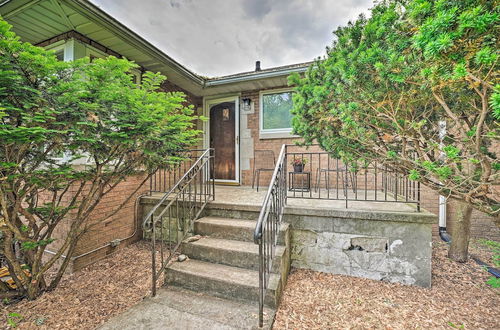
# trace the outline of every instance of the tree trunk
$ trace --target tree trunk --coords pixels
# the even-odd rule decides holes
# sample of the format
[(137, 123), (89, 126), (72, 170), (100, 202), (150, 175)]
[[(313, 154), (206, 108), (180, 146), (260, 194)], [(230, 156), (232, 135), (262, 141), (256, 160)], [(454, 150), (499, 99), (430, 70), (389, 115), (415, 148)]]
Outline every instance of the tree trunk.
[(452, 233), (452, 240), (448, 255), (449, 258), (457, 262), (466, 262), (468, 258), (468, 248), (470, 233), (470, 228), (471, 216), (473, 208), (469, 203), (462, 201), (458, 201), (459, 205), (458, 210), (455, 221), (453, 224)]

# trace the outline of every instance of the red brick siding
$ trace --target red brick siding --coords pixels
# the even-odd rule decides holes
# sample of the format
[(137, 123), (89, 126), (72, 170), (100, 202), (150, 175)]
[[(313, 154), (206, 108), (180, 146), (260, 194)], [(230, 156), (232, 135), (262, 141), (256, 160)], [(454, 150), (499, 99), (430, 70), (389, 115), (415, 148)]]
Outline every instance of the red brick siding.
[[(75, 257), (105, 245), (111, 241), (117, 239), (122, 239), (131, 236), (136, 231), (134, 236), (120, 243), (117, 248), (107, 247), (75, 260), (73, 269), (77, 270), (104, 257), (118, 249), (142, 238), (142, 234), (141, 227), (142, 219), (136, 215), (136, 202), (139, 196), (149, 191), (149, 185), (147, 181), (119, 211), (108, 219), (102, 221), (98, 221), (104, 218), (115, 211), (140, 184), (144, 180), (144, 176), (136, 176), (128, 178), (102, 199), (92, 213), (91, 220), (100, 222), (82, 237), (78, 244), (75, 253)], [(142, 214), (138, 211), (137, 215)]]

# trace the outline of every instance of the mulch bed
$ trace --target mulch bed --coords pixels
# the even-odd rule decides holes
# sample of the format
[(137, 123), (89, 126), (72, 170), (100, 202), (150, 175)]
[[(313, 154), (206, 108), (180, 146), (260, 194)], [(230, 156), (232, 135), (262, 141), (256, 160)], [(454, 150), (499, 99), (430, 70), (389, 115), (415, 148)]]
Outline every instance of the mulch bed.
[[(274, 329), (326, 329), (339, 328), (362, 329), (370, 328), (381, 329), (412, 329), (416, 328), (433, 329), (447, 328), (484, 329), (500, 329), (500, 289), (494, 289), (484, 284), (490, 275), (472, 260), (464, 264), (456, 263), (447, 258), (447, 245), (435, 240), (433, 251), (432, 288), (428, 289), (337, 275), (328, 274), (304, 270), (295, 270), (290, 275), (274, 325)], [(470, 251), (487, 261), (489, 253), (477, 244), (471, 244)]]
[[(459, 328), (463, 325), (470, 329), (500, 329), (500, 290), (490, 288), (484, 283), (490, 275), (472, 261), (465, 264), (454, 263), (446, 257), (446, 245), (440, 242), (434, 242), (433, 257), (433, 287), (428, 289), (337, 275), (295, 269), (290, 276), (275, 323), (275, 329), (290, 329), (369, 328), (386, 329), (419, 328)], [(63, 279), (59, 287), (52, 292), (46, 293), (33, 302), (25, 300), (13, 305), (3, 307), (3, 318), (0, 322), (0, 328), (7, 328), (6, 317), (8, 313), (19, 313), (24, 318), (17, 324), (19, 329), (94, 329), (109, 319), (139, 302), (150, 293), (150, 248), (146, 242), (139, 242), (119, 250), (115, 254)], [(487, 250), (480, 250), (480, 245), (472, 244), (470, 251), (485, 258), (489, 256)]]
[(7, 313), (17, 313), (22, 316), (22, 320), (16, 324), (18, 329), (94, 329), (112, 317), (124, 311), (142, 300), (151, 291), (151, 252), (150, 245), (146, 242), (139, 242), (118, 250), (115, 254), (93, 264), (76, 273), (66, 276), (61, 282), (59, 287), (52, 292), (45, 293), (34, 301), (24, 300), (11, 306), (3, 307), (3, 318), (0, 322), (0, 328), (7, 328)]

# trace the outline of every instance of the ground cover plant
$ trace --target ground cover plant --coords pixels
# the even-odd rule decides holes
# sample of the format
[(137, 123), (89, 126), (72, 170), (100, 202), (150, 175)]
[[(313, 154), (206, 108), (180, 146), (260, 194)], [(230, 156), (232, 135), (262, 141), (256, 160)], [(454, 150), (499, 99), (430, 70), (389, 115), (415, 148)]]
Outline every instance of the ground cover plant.
[[(486, 239), (480, 239), (476, 242), (478, 246), (485, 248), (490, 251), (490, 255), (487, 256), (483, 261), (497, 269), (500, 269), (500, 242), (495, 241)], [(490, 285), (491, 287), (496, 288), (500, 288), (500, 279), (494, 276), (490, 276), (486, 283)]]
[[(166, 77), (150, 72), (144, 73), (141, 84), (135, 84), (129, 72), (138, 66), (124, 59), (109, 57), (90, 62), (88, 58), (72, 62), (59, 62), (53, 53), (20, 41), (6, 22), (0, 19), (0, 231), (0, 251), (17, 288), (13, 293), (4, 283), (0, 281), (0, 295), (18, 295), (34, 299), (44, 291), (53, 289), (57, 286), (73, 255), (78, 240), (93, 227), (109, 218), (117, 211), (97, 215), (92, 213), (101, 199), (115, 189), (120, 182), (133, 175), (141, 175), (145, 181), (158, 166), (173, 166), (182, 159), (182, 152), (196, 143), (199, 132), (193, 129), (193, 108), (185, 105), (185, 94), (177, 92), (164, 93), (157, 90)], [(69, 222), (69, 230), (57, 243), (54, 235), (63, 222)], [(59, 243), (50, 247), (56, 252), (46, 260), (42, 258), (46, 245)], [(46, 275), (49, 270), (54, 274), (48, 283)], [(123, 204), (136, 192), (131, 191)]]
[(294, 132), (305, 138), (306, 145), (318, 141), (324, 149), (348, 162), (370, 164), (376, 159), (392, 170), (408, 175), (448, 198), (457, 200), (461, 206), (456, 216), (449, 255), (454, 260), (463, 262), (467, 260), (472, 208), (488, 213), (494, 217), (496, 224), (500, 226), (500, 163), (498, 159), (500, 148), (500, 74), (499, 70), (500, 40), (500, 8), (498, 1), (474, 0), (453, 1), (443, 0), (386, 0), (374, 5), (369, 18), (363, 16), (334, 32), (336, 38), (324, 59), (319, 59), (302, 78), (298, 75), (290, 76), (290, 83), (297, 86), (294, 98)]

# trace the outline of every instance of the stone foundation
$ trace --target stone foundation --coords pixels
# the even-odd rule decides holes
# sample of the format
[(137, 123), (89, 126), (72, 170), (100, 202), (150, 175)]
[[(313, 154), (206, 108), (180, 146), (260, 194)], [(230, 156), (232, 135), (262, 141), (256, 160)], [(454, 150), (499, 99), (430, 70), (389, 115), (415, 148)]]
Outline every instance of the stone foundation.
[(338, 210), (318, 210), (294, 208), (287, 208), (285, 220), (291, 224), (291, 248), (292, 267), (309, 269), (323, 272), (346, 275), (426, 287), (431, 287), (432, 224), (437, 222), (437, 217), (429, 213), (415, 213), (372, 211)]

